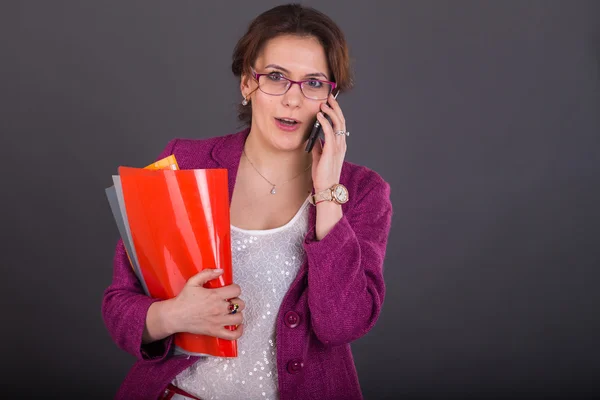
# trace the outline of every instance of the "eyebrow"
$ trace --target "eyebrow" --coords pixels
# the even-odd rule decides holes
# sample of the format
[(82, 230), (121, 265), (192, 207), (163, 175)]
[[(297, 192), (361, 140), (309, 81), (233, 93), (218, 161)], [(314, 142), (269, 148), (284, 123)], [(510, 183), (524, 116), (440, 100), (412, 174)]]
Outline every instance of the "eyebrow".
[[(278, 69), (284, 72), (289, 75), (290, 71), (276, 64), (270, 64), (265, 67), (266, 68), (273, 68)], [(327, 80), (329, 80), (328, 76), (323, 73), (319, 72), (315, 73), (306, 74), (305, 77), (322, 77), (326, 79)]]

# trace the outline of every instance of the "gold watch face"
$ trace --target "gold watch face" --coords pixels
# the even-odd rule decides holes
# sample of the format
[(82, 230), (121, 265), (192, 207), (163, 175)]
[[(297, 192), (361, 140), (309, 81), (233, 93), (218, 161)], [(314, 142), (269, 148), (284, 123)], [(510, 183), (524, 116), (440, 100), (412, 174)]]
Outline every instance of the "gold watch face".
[(343, 185), (339, 184), (333, 188), (333, 190), (332, 194), (334, 198), (338, 203), (342, 204), (347, 202), (349, 198), (347, 189), (343, 186)]

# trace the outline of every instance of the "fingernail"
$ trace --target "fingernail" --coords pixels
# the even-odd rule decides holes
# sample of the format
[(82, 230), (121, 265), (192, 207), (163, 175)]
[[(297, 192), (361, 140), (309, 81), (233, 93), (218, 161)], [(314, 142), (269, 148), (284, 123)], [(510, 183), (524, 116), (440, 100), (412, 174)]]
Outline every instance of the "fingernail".
[(213, 273), (218, 274), (222, 273), (224, 270), (222, 269), (215, 269), (214, 268)]

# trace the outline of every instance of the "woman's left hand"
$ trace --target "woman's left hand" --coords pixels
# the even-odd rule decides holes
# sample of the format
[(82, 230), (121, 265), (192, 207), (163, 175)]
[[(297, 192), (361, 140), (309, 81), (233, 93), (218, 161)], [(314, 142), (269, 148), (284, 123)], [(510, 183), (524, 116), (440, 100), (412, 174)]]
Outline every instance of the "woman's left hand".
[(315, 144), (312, 151), (312, 176), (315, 193), (328, 189), (335, 184), (340, 183), (341, 172), (347, 148), (346, 141), (346, 135), (336, 135), (335, 132), (346, 130), (344, 115), (338, 103), (334, 97), (330, 94), (328, 102), (331, 106), (330, 108), (326, 103), (321, 103), (321, 110), (332, 119), (333, 127), (321, 112), (316, 115), (322, 127), (325, 138), (324, 146), (319, 138)]

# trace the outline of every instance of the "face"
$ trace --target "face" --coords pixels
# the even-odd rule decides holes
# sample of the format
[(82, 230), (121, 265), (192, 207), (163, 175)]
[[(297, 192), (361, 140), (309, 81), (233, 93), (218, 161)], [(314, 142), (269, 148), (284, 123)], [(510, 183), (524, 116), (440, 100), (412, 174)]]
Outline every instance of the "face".
[[(296, 151), (303, 148), (307, 139), (320, 107), (327, 100), (313, 100), (304, 96), (299, 85), (293, 84), (284, 95), (270, 95), (258, 89), (258, 82), (252, 77), (243, 77), (241, 86), (242, 94), (245, 98), (250, 92), (250, 99), (252, 106), (252, 122), (251, 133), (259, 136), (262, 143), (281, 151)], [(271, 74), (276, 79), (281, 76), (297, 81), (309, 79), (315, 79), (331, 81), (327, 60), (324, 49), (316, 38), (299, 37), (286, 35), (277, 37), (266, 43), (254, 66), (255, 72), (259, 74)], [(281, 121), (281, 119), (292, 119), (297, 122), (290, 126)]]

